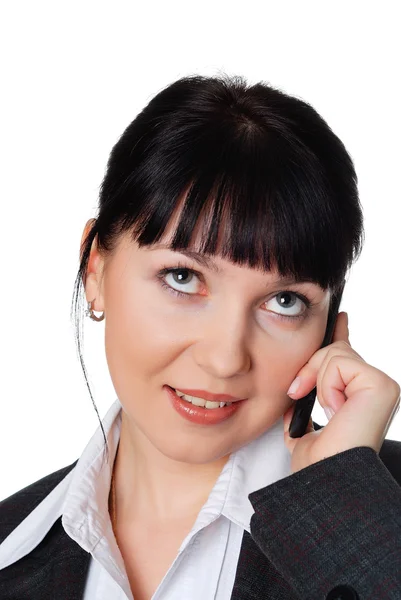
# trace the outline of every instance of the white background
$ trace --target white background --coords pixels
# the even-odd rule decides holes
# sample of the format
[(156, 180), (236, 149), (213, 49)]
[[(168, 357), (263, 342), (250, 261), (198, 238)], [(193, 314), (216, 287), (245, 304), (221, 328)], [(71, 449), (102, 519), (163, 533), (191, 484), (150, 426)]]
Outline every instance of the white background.
[[(94, 216), (99, 186), (111, 147), (131, 120), (161, 88), (187, 74), (242, 74), (252, 83), (263, 80), (311, 103), (340, 137), (355, 161), (365, 218), (366, 240), (361, 258), (352, 269), (340, 308), (349, 312), (351, 343), (366, 361), (401, 382), (399, 339), (401, 334), (400, 253), (400, 106), (399, 83), (400, 36), (395, 2), (316, 2), (300, 1), (196, 2), (49, 2), (4, 2), (1, 21), (1, 230), (1, 372), (0, 499), (77, 459), (99, 424), (77, 358), (69, 312), (81, 236), (86, 220)], [(103, 352), (103, 325), (85, 319), (85, 358), (96, 403), (102, 418), (115, 398)], [(396, 416), (386, 437), (401, 440), (401, 411)], [(316, 406), (313, 420), (325, 425), (324, 412)]]

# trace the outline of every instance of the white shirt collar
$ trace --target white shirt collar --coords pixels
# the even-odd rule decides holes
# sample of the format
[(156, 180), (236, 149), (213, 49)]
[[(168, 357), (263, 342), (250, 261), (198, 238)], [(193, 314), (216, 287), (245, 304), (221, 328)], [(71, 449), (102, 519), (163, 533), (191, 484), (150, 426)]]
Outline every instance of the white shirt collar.
[(291, 474), (291, 456), (284, 442), (283, 429), (283, 419), (281, 416), (267, 431), (257, 438), (230, 455), (230, 457), (217, 480), (191, 531), (179, 549), (182, 550), (191, 537), (198, 531), (220, 516), (223, 515), (250, 533), (250, 521), (254, 511), (248, 497), (250, 493), (267, 486)]
[[(105, 446), (102, 432), (99, 426), (85, 448), (75, 467), (18, 526), (0, 547), (0, 569), (11, 564), (32, 550), (41, 540), (56, 520), (62, 515), (62, 523), (67, 533), (87, 551), (93, 553), (99, 541), (108, 544), (112, 553), (110, 557), (116, 577), (121, 580), (124, 570), (124, 564), (113, 533), (108, 511), (108, 501), (112, 468), (120, 435), (122, 415), (122, 408), (118, 398), (111, 406), (102, 422), (109, 448), (109, 462), (105, 457)], [(222, 515), (234, 522), (250, 533), (250, 520), (254, 511), (248, 498), (249, 494), (291, 474), (290, 465), (290, 454), (284, 443), (282, 416), (272, 426), (258, 438), (231, 454), (199, 514), (191, 531), (181, 545), (180, 552), (195, 533)], [(18, 548), (13, 548), (13, 533), (19, 531)], [(21, 532), (27, 537), (21, 545)]]

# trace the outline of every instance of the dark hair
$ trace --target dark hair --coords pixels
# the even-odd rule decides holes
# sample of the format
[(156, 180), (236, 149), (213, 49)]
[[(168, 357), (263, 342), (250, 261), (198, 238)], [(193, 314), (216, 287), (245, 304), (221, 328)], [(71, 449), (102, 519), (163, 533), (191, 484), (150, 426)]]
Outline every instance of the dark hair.
[(303, 280), (312, 280), (335, 294), (352, 264), (360, 255), (364, 236), (362, 209), (358, 198), (357, 178), (352, 160), (343, 144), (320, 115), (305, 101), (289, 95), (263, 82), (248, 86), (244, 77), (223, 75), (216, 77), (195, 75), (181, 78), (158, 93), (129, 125), (112, 149), (100, 190), (98, 215), (81, 249), (81, 260), (75, 283), (71, 314), (75, 322), (78, 353), (91, 398), (99, 417), (91, 392), (81, 351), (82, 343), (80, 293), (83, 288), (92, 243), (96, 236), (99, 250), (108, 253), (113, 251), (122, 233), (128, 232), (140, 247), (158, 242), (183, 192), (189, 189), (170, 248), (174, 250), (189, 248), (196, 223), (207, 221), (200, 251), (209, 254), (216, 253), (219, 225), (225, 219), (221, 256), (238, 264), (265, 270), (276, 269), (282, 276), (291, 275)]

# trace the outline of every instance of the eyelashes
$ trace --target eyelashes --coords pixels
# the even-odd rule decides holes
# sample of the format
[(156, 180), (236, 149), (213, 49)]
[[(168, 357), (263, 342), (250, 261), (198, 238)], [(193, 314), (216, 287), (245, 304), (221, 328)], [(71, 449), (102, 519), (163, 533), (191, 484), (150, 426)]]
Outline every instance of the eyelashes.
[[(179, 262), (176, 266), (165, 266), (158, 272), (156, 276), (161, 287), (174, 296), (191, 302), (192, 297), (197, 295), (196, 292), (185, 292), (177, 290), (168, 284), (165, 280), (166, 276), (170, 274), (178, 274), (184, 272), (196, 277), (199, 281), (203, 281), (203, 277), (201, 273)], [(316, 303), (312, 302), (309, 298), (298, 292), (285, 289), (277, 292), (269, 301), (278, 297), (282, 294), (291, 295), (298, 299), (304, 304), (305, 308), (300, 314), (294, 315), (288, 315), (272, 311), (276, 318), (288, 321), (293, 322), (305, 319), (309, 314), (312, 308)], [(192, 277), (190, 282), (183, 282), (187, 285), (192, 282)], [(179, 281), (174, 283), (180, 285)]]

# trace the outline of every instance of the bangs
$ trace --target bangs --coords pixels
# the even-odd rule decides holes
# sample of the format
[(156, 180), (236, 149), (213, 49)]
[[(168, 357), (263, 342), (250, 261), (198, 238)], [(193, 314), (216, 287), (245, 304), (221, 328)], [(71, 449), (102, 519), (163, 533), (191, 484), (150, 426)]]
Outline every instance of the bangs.
[(178, 81), (159, 93), (127, 128), (112, 150), (101, 189), (97, 230), (101, 246), (108, 250), (120, 232), (129, 231), (139, 246), (151, 245), (160, 241), (170, 224), (175, 223), (170, 245), (172, 250), (194, 249), (195, 238), (199, 239), (197, 250), (207, 255), (218, 255), (237, 264), (265, 271), (277, 271), (280, 276), (315, 282), (324, 289), (336, 290), (341, 284), (349, 268), (360, 253), (363, 240), (362, 212), (358, 198), (357, 179), (352, 160), (341, 141), (311, 106), (262, 83), (249, 88), (241, 78), (223, 79), (189, 77)]
[[(247, 152), (243, 151), (242, 139), (232, 151), (228, 162), (212, 157), (198, 169), (198, 175), (181, 184), (179, 193), (173, 191), (177, 186), (177, 177), (172, 181), (167, 176), (153, 192), (145, 204), (146, 208), (141, 214), (135, 213), (125, 226), (133, 230), (133, 235), (140, 247), (159, 242), (174, 216), (178, 214), (169, 246), (172, 250), (193, 249), (208, 255), (218, 255), (237, 264), (265, 271), (276, 270), (282, 277), (291, 276), (300, 281), (313, 281), (324, 289), (333, 288), (344, 276), (344, 248), (339, 247), (341, 236), (336, 235), (337, 230), (343, 232), (344, 226), (334, 198), (327, 195), (329, 186), (314, 155), (298, 147), (296, 154), (292, 155), (290, 146), (283, 147), (283, 141), (278, 138), (261, 152), (260, 146), (247, 144)], [(302, 165), (298, 161), (303, 150)]]

